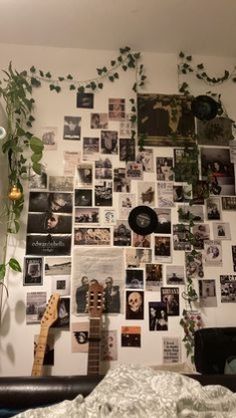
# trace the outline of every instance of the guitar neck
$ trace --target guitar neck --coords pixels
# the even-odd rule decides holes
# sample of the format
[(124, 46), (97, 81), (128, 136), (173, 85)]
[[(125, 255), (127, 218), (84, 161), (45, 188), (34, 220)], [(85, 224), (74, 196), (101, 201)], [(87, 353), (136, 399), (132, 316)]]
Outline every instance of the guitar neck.
[(46, 348), (49, 330), (49, 326), (41, 326), (40, 335), (39, 334), (38, 342), (34, 359), (31, 376), (42, 376), (43, 364)]
[(100, 363), (100, 354), (101, 332), (101, 324), (102, 318), (100, 317), (98, 318), (90, 318), (89, 340), (88, 361), (88, 375), (99, 375)]

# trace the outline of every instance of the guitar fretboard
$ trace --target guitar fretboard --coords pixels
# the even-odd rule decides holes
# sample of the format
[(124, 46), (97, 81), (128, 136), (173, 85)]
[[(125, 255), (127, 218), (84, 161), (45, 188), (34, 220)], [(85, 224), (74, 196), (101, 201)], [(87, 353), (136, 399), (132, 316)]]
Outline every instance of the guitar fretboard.
[(99, 375), (100, 353), (101, 330), (101, 321), (102, 321), (101, 317), (97, 318), (90, 318), (89, 342), (88, 359), (88, 375)]
[(35, 355), (34, 360), (31, 376), (42, 376), (43, 363), (46, 349), (47, 340), (48, 336), (49, 328), (48, 326), (42, 326), (41, 328)]

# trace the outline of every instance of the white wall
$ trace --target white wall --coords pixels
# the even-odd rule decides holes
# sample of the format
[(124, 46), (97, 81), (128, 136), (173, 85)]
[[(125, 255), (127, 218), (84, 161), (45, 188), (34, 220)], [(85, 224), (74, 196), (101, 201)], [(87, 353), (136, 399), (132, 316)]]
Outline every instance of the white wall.
[[(0, 375), (30, 375), (33, 361), (33, 335), (39, 333), (39, 325), (26, 325), (25, 316), (26, 292), (30, 291), (43, 290), (36, 287), (28, 289), (22, 285), (22, 274), (16, 274), (11, 273), (8, 277), (9, 298), (5, 304), (3, 319), (0, 332)], [(48, 48), (7, 45), (1, 44), (0, 48), (1, 68), (6, 69), (10, 60), (17, 70), (26, 69), (33, 65), (42, 70), (49, 70), (56, 75), (64, 75), (70, 73), (82, 80), (96, 77), (96, 68), (105, 65), (109, 65), (109, 61), (117, 56), (117, 52)], [(123, 314), (116, 316), (109, 316), (108, 326), (111, 330), (116, 329), (118, 333), (118, 361), (127, 363), (158, 364), (162, 363), (162, 339), (163, 335), (182, 337), (182, 330), (179, 324), (180, 317), (172, 317), (170, 323), (168, 332), (150, 332), (148, 325), (148, 301), (155, 301), (160, 300), (159, 292), (145, 292), (145, 321), (128, 321)], [(89, 127), (87, 113), (75, 108), (75, 93), (69, 91), (65, 88), (60, 94), (49, 92), (48, 86), (43, 86), (35, 92), (34, 97), (36, 101), (36, 121), (34, 125), (34, 131), (36, 135), (42, 126), (58, 126), (58, 150), (45, 152), (44, 160), (49, 175), (63, 175), (63, 150), (79, 150), (78, 142), (68, 141), (63, 141), (62, 137), (63, 121), (64, 115), (82, 115), (82, 136), (86, 136), (92, 133)], [(177, 60), (177, 55), (144, 53), (143, 60), (148, 78), (146, 89), (148, 93), (178, 93)], [(223, 250), (224, 262), (222, 267), (215, 268), (211, 267), (205, 268), (205, 278), (216, 278), (218, 308), (205, 308), (202, 313), (205, 326), (236, 325), (233, 313), (234, 304), (220, 304), (219, 274), (233, 274), (232, 268), (231, 245), (236, 243), (233, 237), (231, 241), (223, 241)], [(56, 335), (55, 350), (55, 365), (49, 372), (54, 375), (81, 374), (86, 374), (87, 364), (87, 354), (71, 353), (71, 335), (69, 331), (58, 331)], [(115, 83), (106, 82), (104, 89), (95, 96), (95, 111), (102, 112), (107, 112), (108, 97), (124, 97), (128, 99), (133, 96), (131, 88), (135, 78), (134, 72), (123, 73), (119, 81)], [(140, 325), (142, 330), (141, 343), (141, 348), (121, 348), (120, 343), (120, 330), (122, 325)], [(18, 237), (10, 240), (8, 251), (9, 256), (13, 254), (23, 265), (25, 251), (25, 244), (27, 213), (27, 197), (22, 228)], [(220, 88), (229, 115), (236, 119), (235, 100), (235, 86), (229, 82)], [(227, 67), (233, 67), (233, 61), (211, 57), (203, 57), (203, 61), (208, 63), (209, 69), (221, 74), (221, 70)], [(231, 221), (231, 234), (234, 238), (236, 234), (235, 213), (223, 212), (223, 221)], [(193, 94), (197, 95), (209, 89), (193, 78), (191, 85)], [(172, 148), (154, 148), (154, 156), (172, 156)], [(184, 253), (179, 251), (173, 251), (173, 264), (184, 264)], [(172, 222), (177, 223), (177, 208), (172, 208)], [(47, 290), (49, 299), (50, 293), (50, 286), (45, 279), (43, 289)], [(124, 163), (120, 163), (115, 156), (114, 166), (125, 167)], [(146, 174), (144, 180), (155, 180), (155, 176)], [(71, 323), (84, 319), (71, 316)], [(132, 183), (132, 191), (136, 192), (136, 184)], [(117, 201), (115, 196), (113, 204), (116, 208)], [(185, 302), (181, 300), (181, 312)], [(201, 57), (196, 57), (196, 62), (200, 62)], [(182, 359), (186, 359), (184, 349)], [(112, 362), (111, 367), (116, 363)]]

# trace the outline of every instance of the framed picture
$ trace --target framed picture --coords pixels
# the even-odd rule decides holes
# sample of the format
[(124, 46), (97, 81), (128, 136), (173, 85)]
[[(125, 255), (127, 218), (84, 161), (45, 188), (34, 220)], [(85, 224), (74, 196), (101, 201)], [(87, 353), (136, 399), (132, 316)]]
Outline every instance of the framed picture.
[(94, 94), (92, 93), (82, 93), (78, 92), (77, 94), (76, 103), (76, 107), (79, 108), (92, 109), (94, 106)]

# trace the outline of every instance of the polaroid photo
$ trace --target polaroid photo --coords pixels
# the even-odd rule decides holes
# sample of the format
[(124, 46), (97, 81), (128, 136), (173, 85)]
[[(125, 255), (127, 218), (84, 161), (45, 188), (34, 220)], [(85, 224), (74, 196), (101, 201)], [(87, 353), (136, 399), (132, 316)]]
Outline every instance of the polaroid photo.
[(164, 285), (163, 284), (163, 265), (161, 264), (145, 264), (145, 270), (146, 282), (145, 280), (146, 287), (146, 291), (155, 291), (160, 289), (160, 286)]
[(216, 281), (213, 279), (208, 280), (204, 279), (205, 280), (200, 279), (199, 281), (198, 279), (199, 291), (199, 306), (202, 307), (217, 307), (216, 287)]
[(137, 186), (138, 196), (138, 204), (141, 205), (145, 205), (153, 207), (155, 206), (155, 183), (153, 182), (141, 181), (143, 182), (138, 182)]
[(100, 138), (96, 137), (84, 137), (83, 140), (82, 144), (83, 154), (83, 160), (89, 160), (91, 161), (98, 160), (99, 156), (100, 148)]
[(71, 267), (72, 263), (71, 261), (71, 257), (45, 257), (44, 262), (44, 272), (45, 276), (64, 275), (70, 275), (71, 273)]
[(231, 239), (230, 224), (229, 222), (214, 222), (212, 223), (213, 231), (213, 239), (216, 240), (229, 240)]
[(124, 162), (131, 161), (135, 161), (135, 139), (133, 138), (119, 138), (119, 157), (120, 161), (126, 161)]
[(118, 154), (118, 133), (117, 131), (107, 130), (102, 130), (101, 133), (101, 153), (104, 154), (114, 155)]
[(174, 265), (167, 265), (166, 268), (166, 281), (168, 285), (180, 285), (185, 284), (185, 277), (184, 266)]

